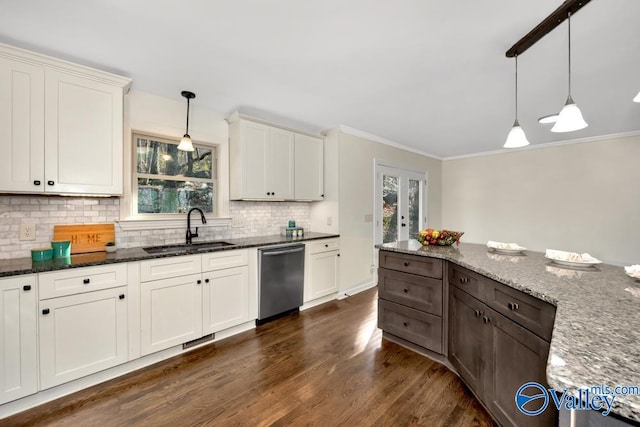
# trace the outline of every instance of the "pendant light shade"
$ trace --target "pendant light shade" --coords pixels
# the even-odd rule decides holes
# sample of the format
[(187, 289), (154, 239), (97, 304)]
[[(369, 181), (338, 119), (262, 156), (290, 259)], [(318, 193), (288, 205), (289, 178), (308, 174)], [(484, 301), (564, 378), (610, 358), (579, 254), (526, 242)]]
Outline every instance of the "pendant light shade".
[(640, 103), (640, 91), (633, 100), (634, 102), (639, 103)]
[(515, 115), (516, 115), (513, 127), (511, 129), (503, 146), (505, 148), (514, 148), (523, 147), (529, 145), (529, 141), (527, 139), (523, 129), (519, 124), (518, 119), (518, 100), (517, 65), (517, 53), (515, 56)]
[(187, 99), (187, 112), (186, 127), (186, 131), (180, 142), (178, 146), (178, 150), (185, 151), (190, 151), (188, 152), (195, 151), (189, 133), (189, 120), (190, 100), (196, 97), (195, 93), (188, 91), (182, 91), (181, 95)]
[(551, 129), (552, 132), (569, 132), (579, 130), (587, 127), (588, 125), (584, 119), (580, 110), (576, 103), (573, 100), (571, 96), (571, 30), (570, 19), (571, 13), (569, 12), (567, 17), (568, 27), (568, 87), (569, 93), (565, 105), (559, 114), (558, 119), (555, 124)]

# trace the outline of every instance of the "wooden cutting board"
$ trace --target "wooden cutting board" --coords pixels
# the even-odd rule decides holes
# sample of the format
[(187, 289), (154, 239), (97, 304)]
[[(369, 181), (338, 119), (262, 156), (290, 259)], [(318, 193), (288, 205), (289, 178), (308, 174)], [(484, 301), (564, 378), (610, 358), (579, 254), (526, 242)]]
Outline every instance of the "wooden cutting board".
[(115, 237), (114, 224), (76, 224), (72, 225), (54, 225), (53, 240), (71, 241), (71, 254), (106, 251), (105, 246), (107, 242), (115, 242)]

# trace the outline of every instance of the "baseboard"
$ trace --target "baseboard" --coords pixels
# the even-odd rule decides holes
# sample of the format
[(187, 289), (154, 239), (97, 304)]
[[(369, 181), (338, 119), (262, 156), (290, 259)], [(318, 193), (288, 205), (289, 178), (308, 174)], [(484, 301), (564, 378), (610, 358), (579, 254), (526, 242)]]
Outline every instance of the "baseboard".
[(339, 293), (337, 299), (343, 299), (361, 292), (365, 291), (374, 287), (378, 285), (375, 281), (371, 281), (352, 288), (346, 290)]

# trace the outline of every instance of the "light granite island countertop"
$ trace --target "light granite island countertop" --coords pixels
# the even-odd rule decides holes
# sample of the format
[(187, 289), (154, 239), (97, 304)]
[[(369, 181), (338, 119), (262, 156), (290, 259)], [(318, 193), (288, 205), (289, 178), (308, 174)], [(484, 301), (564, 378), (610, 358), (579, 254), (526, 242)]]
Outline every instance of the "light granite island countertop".
[[(623, 267), (603, 264), (585, 269), (574, 269), (558, 266), (538, 252), (524, 251), (524, 255), (500, 255), (489, 251), (485, 245), (465, 243), (448, 247), (440, 246), (423, 246), (415, 240), (375, 245), (378, 249), (447, 260), (499, 282), (550, 303), (557, 307), (547, 366), (547, 379), (550, 386), (556, 390), (585, 388), (602, 385), (615, 386), (640, 386), (640, 282), (626, 275)], [(617, 395), (613, 403), (612, 413), (631, 420), (640, 421), (640, 395)]]

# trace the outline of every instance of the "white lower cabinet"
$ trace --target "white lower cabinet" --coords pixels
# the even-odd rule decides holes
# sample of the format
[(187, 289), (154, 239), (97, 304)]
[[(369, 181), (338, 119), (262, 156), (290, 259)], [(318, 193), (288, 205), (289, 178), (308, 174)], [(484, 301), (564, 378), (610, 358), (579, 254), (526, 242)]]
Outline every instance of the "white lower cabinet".
[(204, 273), (203, 298), (203, 335), (217, 332), (240, 324), (249, 321), (249, 270), (247, 266), (231, 268)]
[(142, 354), (145, 355), (202, 337), (202, 287), (200, 273), (183, 276), (141, 283), (141, 324)]
[(337, 292), (339, 287), (339, 262), (340, 256), (338, 239), (325, 239), (306, 243), (307, 260), (305, 270), (305, 284), (304, 301), (305, 303)]
[(222, 330), (250, 321), (249, 308), (249, 271), (247, 250), (232, 250), (146, 261), (141, 263), (141, 353), (145, 355), (185, 343)]
[(126, 287), (117, 287), (109, 289), (50, 299), (40, 301), (39, 307), (40, 389), (45, 389), (127, 362), (127, 312)]
[(37, 392), (38, 377), (37, 372), (37, 316), (36, 275), (24, 275), (0, 280), (0, 404), (26, 396)]

